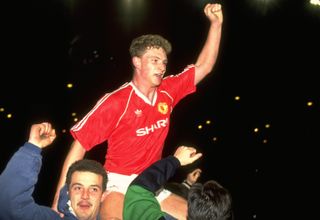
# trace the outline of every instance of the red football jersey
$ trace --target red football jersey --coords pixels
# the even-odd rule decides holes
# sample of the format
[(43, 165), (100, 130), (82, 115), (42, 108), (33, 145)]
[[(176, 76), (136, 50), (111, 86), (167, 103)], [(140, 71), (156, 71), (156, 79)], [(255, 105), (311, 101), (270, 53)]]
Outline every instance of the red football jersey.
[(194, 66), (188, 66), (182, 73), (165, 77), (156, 91), (153, 101), (151, 102), (136, 88), (132, 82), (126, 83), (116, 90), (103, 96), (94, 107), (84, 118), (71, 128), (71, 133), (75, 139), (79, 141), (86, 150), (89, 150), (95, 146), (107, 140), (108, 144), (105, 165), (106, 170), (124, 175), (139, 174), (150, 165), (161, 158), (164, 143), (169, 129), (170, 121), (170, 115), (174, 107), (182, 98), (191, 93), (195, 92), (196, 88), (194, 84), (194, 74), (195, 70)]

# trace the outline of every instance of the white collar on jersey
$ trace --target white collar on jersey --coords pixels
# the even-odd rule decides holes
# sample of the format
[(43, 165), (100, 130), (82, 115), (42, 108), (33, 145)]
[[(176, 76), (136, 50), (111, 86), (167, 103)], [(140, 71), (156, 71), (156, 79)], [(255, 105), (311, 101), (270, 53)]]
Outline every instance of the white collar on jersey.
[(151, 101), (136, 87), (132, 81), (129, 84), (132, 86), (134, 90), (138, 97), (140, 97), (142, 99), (148, 104), (152, 106), (154, 106), (156, 102), (157, 98), (157, 90), (155, 91), (152, 101)]

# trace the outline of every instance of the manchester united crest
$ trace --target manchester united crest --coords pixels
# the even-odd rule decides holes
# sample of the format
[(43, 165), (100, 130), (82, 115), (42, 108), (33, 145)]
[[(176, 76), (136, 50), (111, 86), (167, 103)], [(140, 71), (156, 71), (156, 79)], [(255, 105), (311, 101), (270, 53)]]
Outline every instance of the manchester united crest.
[(159, 105), (157, 106), (158, 110), (161, 114), (167, 114), (168, 110), (168, 106), (167, 103), (161, 102), (157, 104)]

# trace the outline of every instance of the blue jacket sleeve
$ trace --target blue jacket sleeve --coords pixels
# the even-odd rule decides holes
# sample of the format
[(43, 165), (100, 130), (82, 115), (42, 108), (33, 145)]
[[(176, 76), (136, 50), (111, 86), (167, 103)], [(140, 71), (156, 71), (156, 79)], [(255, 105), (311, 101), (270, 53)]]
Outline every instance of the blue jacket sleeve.
[(9, 219), (20, 220), (47, 220), (61, 219), (59, 215), (50, 208), (36, 204), (32, 196), (34, 189), (34, 187), (37, 182), (42, 163), (41, 149), (30, 143), (26, 142), (12, 157), (5, 168), (0, 177), (0, 187), (1, 191), (0, 198), (0, 219), (11, 220)]

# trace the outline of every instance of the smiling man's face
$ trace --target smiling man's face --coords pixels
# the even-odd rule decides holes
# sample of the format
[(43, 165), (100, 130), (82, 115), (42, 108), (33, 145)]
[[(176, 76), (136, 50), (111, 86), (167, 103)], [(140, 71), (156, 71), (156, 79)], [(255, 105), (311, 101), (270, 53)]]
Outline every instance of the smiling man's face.
[(100, 209), (101, 202), (104, 200), (105, 194), (102, 189), (103, 180), (102, 176), (91, 172), (76, 171), (72, 174), (70, 187), (69, 190), (69, 195), (71, 203), (71, 207), (72, 207), (76, 215), (79, 220), (94, 220), (96, 219)]

